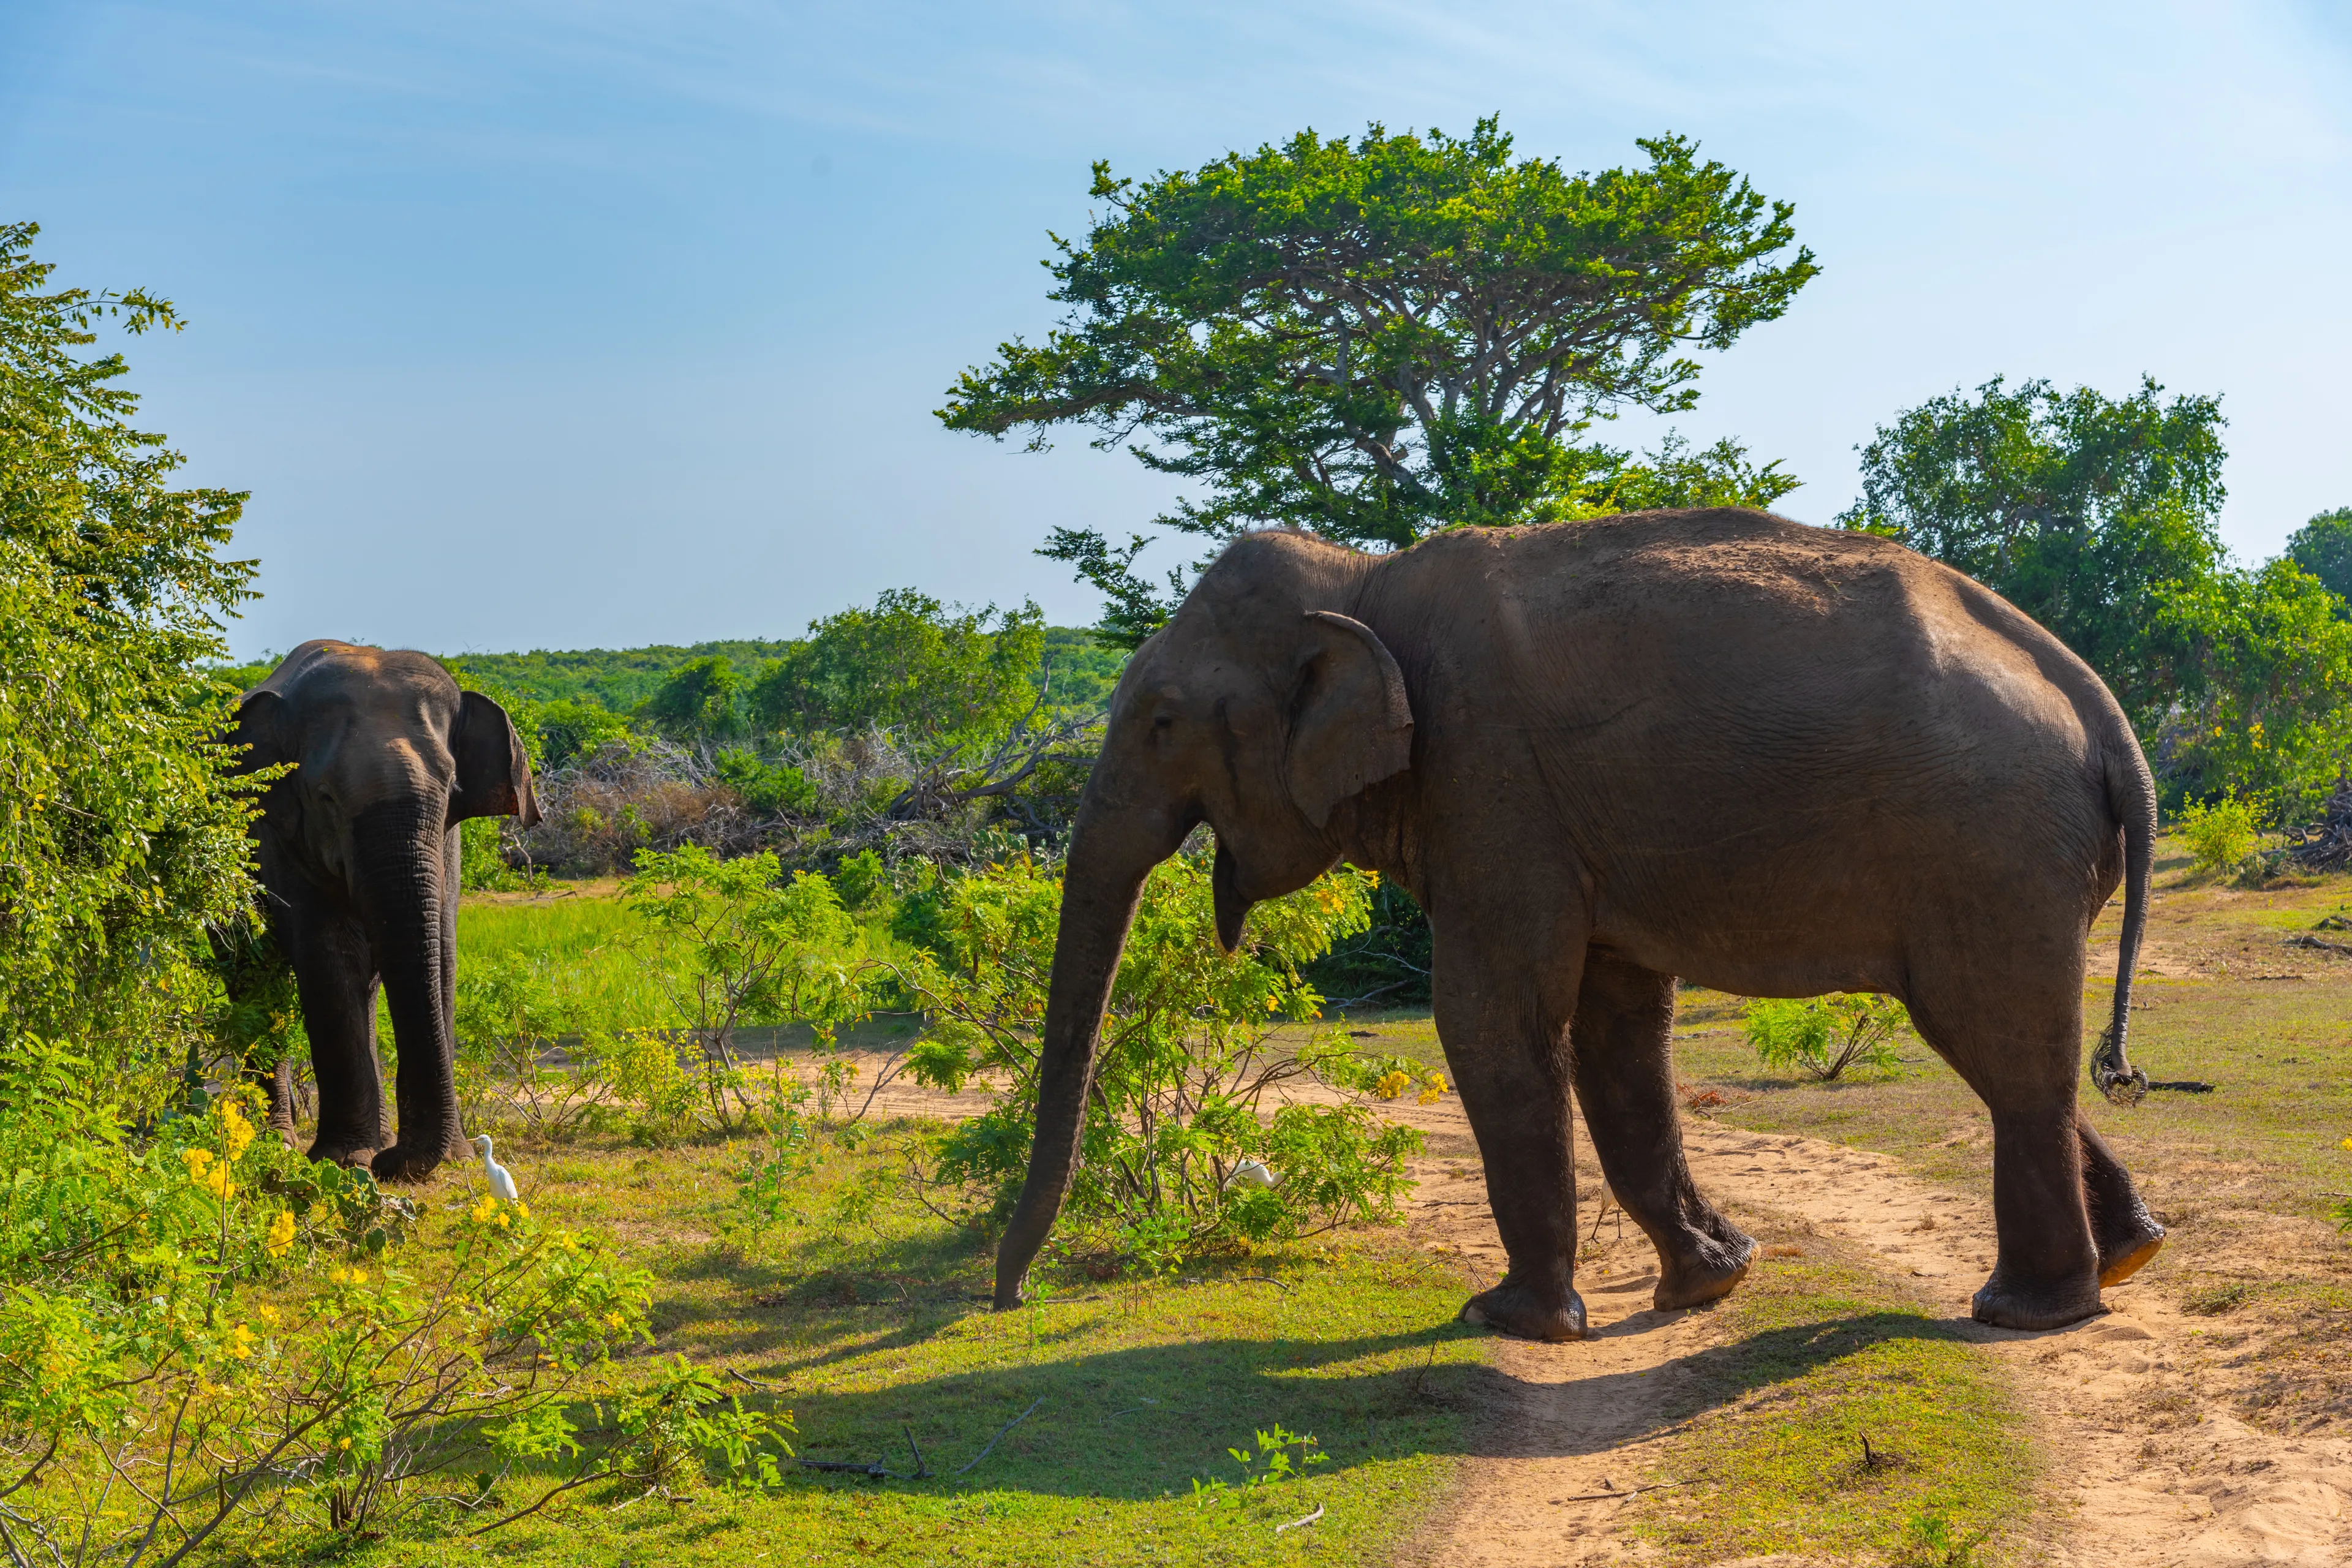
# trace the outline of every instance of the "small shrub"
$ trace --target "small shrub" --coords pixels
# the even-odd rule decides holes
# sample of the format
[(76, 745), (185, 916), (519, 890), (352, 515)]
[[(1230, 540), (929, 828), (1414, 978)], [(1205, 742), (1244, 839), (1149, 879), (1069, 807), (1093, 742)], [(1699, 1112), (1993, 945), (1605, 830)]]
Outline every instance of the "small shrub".
[(2232, 792), (2211, 803), (2190, 804), (2179, 816), (2178, 828), (2191, 850), (2195, 869), (2218, 873), (2232, 870), (2253, 852), (2259, 837), (2254, 805)]
[(1244, 1469), (1243, 1480), (1230, 1484), (1220, 1478), (1192, 1479), (1192, 1500), (1196, 1506), (1240, 1506), (1250, 1494), (1302, 1479), (1304, 1470), (1328, 1462), (1314, 1435), (1289, 1433), (1277, 1423), (1269, 1430), (1255, 1431), (1255, 1450), (1230, 1447), (1226, 1452)]
[[(1444, 1079), (1395, 1058), (1359, 1056), (1337, 1029), (1275, 1051), (1276, 1029), (1319, 1018), (1320, 999), (1300, 967), (1364, 925), (1374, 878), (1347, 868), (1252, 910), (1244, 951), (1228, 955), (1215, 944), (1208, 857), (1184, 854), (1160, 866), (1147, 881), (1108, 1007), (1078, 1170), (1066, 1211), (1073, 1231), (1156, 1271), (1209, 1247), (1296, 1237), (1364, 1218), (1391, 1218), (1407, 1185), (1403, 1162), (1421, 1143), (1415, 1131), (1379, 1118), (1371, 1104), (1414, 1088), (1424, 1100), (1444, 1093)], [(975, 872), (933, 878), (908, 901), (928, 947), (898, 977), (931, 1020), (908, 1058), (919, 1080), (953, 1093), (976, 1076), (1001, 1085), (997, 1105), (950, 1131), (939, 1143), (938, 1177), (977, 1188), (1000, 1215), (1010, 1209), (1025, 1172), (1034, 1113), (1034, 1036), (1043, 1018), (1061, 900), (1058, 878), (1024, 857)], [(1287, 1103), (1280, 1086), (1310, 1076), (1356, 1097), (1338, 1105)], [(1244, 1160), (1265, 1167), (1272, 1184), (1241, 1178)]]
[(1833, 1081), (1852, 1068), (1891, 1071), (1899, 1065), (1895, 1044), (1896, 1033), (1909, 1025), (1907, 1012), (1899, 1000), (1872, 994), (1835, 994), (1801, 1000), (1764, 998), (1750, 1002), (1744, 1014), (1747, 1037), (1766, 1067), (1803, 1072), (1820, 1081)]
[(783, 881), (777, 857), (770, 851), (726, 862), (697, 845), (669, 852), (640, 851), (621, 895), (632, 910), (682, 946), (686, 961), (665, 974), (672, 1005), (692, 1047), (702, 1114), (722, 1131), (739, 1128), (758, 1110), (733, 1041), (739, 1026), (804, 1022), (814, 1029), (820, 1047), (829, 1047), (839, 1026), (866, 1015), (870, 977), (862, 961), (862, 934), (825, 878), (803, 871)]

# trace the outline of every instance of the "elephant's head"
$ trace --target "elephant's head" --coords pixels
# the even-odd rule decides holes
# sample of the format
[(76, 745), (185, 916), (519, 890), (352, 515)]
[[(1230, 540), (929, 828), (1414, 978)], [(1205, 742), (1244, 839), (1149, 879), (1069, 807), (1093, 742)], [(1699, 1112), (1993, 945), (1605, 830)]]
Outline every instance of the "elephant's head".
[(265, 683), (240, 699), (233, 743), (243, 746), (242, 768), (294, 764), (262, 797), (262, 877), (286, 921), (333, 910), (360, 922), (382, 980), (402, 1057), (399, 1143), (377, 1157), (380, 1174), (419, 1175), (446, 1153), (461, 1151), (453, 1079), (454, 911), (458, 895), (456, 824), (471, 816), (514, 815), (528, 826), (540, 819), (529, 762), (508, 714), (490, 698), (460, 689), (445, 669), (425, 655), (315, 641), (294, 650)]
[(1263, 532), (1236, 541), (1208, 570), (1174, 616), (1132, 658), (1113, 697), (1105, 743), (1079, 806), (1070, 847), (1042, 1047), (1036, 1128), (1025, 1184), (998, 1255), (995, 1304), (1012, 1307), (1075, 1175), (1097, 1030), (1144, 879), (1202, 822), (1217, 836), (1213, 881), (1219, 941), (1234, 949), (1250, 904), (1303, 888), (1340, 858), (1338, 811), (1369, 786), (1409, 767), (1413, 721), (1400, 667), (1371, 629), (1350, 615), (1371, 563), (1364, 555), (1296, 534)]

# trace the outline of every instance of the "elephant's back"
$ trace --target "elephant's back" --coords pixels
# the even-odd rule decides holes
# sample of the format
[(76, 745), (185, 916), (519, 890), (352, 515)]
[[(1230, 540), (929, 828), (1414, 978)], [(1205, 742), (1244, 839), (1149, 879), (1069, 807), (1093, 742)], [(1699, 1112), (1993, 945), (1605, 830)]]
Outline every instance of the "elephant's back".
[(443, 666), (428, 655), (411, 650), (392, 650), (330, 639), (312, 639), (292, 649), (255, 690), (268, 690), (287, 699), (322, 701), (360, 700), (377, 695), (409, 692), (455, 698), (457, 685)]
[(1885, 540), (1803, 526), (1758, 511), (1654, 513), (1431, 542), (1392, 562), (1426, 576), (1376, 595), (1383, 637), (1393, 624), (1427, 754), (1494, 754), (1494, 784), (1566, 823), (1591, 875), (1604, 931), (1654, 965), (1689, 974), (1716, 972), (1659, 938), (1693, 908), (1718, 910), (1724, 929), (1770, 947), (1736, 910), (1811, 909), (1827, 926), (1851, 918), (1856, 944), (1979, 879), (2014, 900), (2075, 904), (2116, 843), (2103, 781), (2106, 749), (2135, 744), (2112, 698), (2087, 667), (2032, 620), (1969, 579)]

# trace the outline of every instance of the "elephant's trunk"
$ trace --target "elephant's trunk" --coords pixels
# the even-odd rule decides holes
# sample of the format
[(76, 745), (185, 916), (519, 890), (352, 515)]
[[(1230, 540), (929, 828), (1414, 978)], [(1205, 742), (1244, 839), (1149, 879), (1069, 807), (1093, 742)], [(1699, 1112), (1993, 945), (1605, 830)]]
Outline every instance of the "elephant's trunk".
[(1026, 1271), (1046, 1238), (1078, 1168), (1086, 1100), (1090, 1089), (1097, 1037), (1144, 879), (1152, 868), (1181, 846), (1187, 826), (1158, 813), (1103, 808), (1092, 785), (1079, 813), (1065, 872), (1058, 930), (1039, 1059), (1034, 1137), (1024, 1188), (998, 1251), (994, 1306), (1001, 1310), (1019, 1305)]
[(392, 1021), (397, 1051), (397, 1141), (375, 1158), (375, 1173), (390, 1180), (420, 1180), (459, 1146), (460, 1133), (453, 1076), (454, 900), (457, 895), (446, 852), (446, 802), (431, 799), (387, 803), (363, 813), (354, 825), (358, 885), (368, 892), (363, 915)]

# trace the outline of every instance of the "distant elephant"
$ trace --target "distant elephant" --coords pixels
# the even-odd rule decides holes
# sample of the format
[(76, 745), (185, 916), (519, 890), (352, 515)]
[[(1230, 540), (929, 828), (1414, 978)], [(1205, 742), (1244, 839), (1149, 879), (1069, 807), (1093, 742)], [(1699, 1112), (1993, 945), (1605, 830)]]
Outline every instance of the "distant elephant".
[(1013, 1306), (1074, 1175), (1098, 1025), (1144, 877), (1204, 822), (1217, 837), (1212, 880), (1220, 941), (1234, 947), (1251, 903), (1298, 889), (1341, 858), (1399, 879), (1424, 907), (1433, 933), (1435, 1025), (1482, 1154), (1508, 1273), (1463, 1309), (1465, 1318), (1540, 1341), (1580, 1338), (1570, 1093), (1578, 1099), (1610, 1190), (1658, 1249), (1661, 1310), (1721, 1297), (1746, 1275), (1755, 1245), (1695, 1190), (1681, 1147), (1669, 1051), (1676, 976), (1738, 995), (1799, 997), (1842, 990), (1891, 994), (1991, 1111), (1999, 1260), (1973, 1304), (1980, 1321), (2026, 1330), (2065, 1324), (2100, 1310), (2099, 1289), (2145, 1265), (2164, 1236), (2075, 1102), (2087, 930), (2120, 879), (2128, 879), (2112, 1023), (2100, 1056), (2122, 1072), (2133, 968), (2145, 921), (2155, 806), (2149, 771), (2123, 713), (2097, 676), (2051, 634), (1977, 583), (1888, 541), (1720, 508), (1537, 527), (1454, 530), (1380, 559), (1292, 532), (1256, 532), (1232, 542), (1124, 671), (1069, 845), (1029, 1173), (997, 1258), (996, 1306)]
[[(319, 1129), (310, 1157), (353, 1164), (372, 1158), (374, 1173), (387, 1180), (421, 1180), (444, 1159), (467, 1154), (455, 1094), (453, 1016), (460, 871), (459, 822), (467, 817), (517, 815), (527, 827), (540, 820), (528, 759), (508, 714), (493, 700), (461, 689), (438, 663), (423, 654), (313, 640), (295, 649), (262, 684), (241, 697), (234, 735), (244, 770), (290, 762), (294, 771), (268, 785), (253, 832), (269, 925), (294, 968), (319, 1091)], [(397, 1047), (398, 1140), (386, 1146), (374, 1037), (377, 984), (384, 986)], [(279, 1063), (273, 1082), (272, 1123), (291, 1137), (288, 1064)]]

